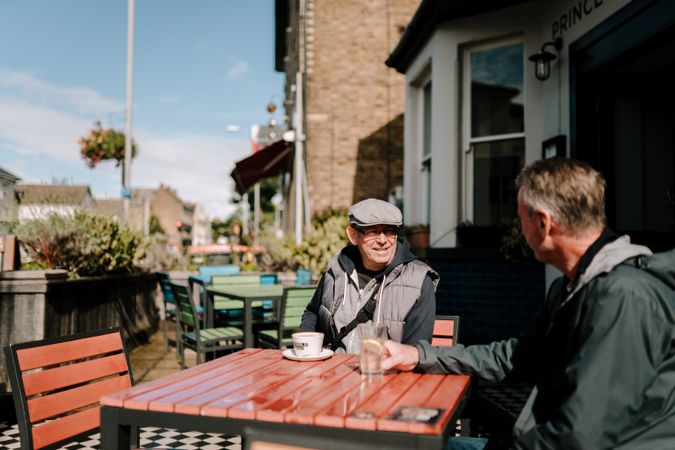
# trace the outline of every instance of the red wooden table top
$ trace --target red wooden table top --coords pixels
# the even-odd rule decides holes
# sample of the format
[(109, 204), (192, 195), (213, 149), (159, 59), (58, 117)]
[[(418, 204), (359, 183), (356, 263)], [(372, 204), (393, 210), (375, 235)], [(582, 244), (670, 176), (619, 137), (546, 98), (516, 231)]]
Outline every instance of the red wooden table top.
[[(470, 380), (469, 376), (422, 374), (406, 372), (385, 374), (381, 381), (362, 381), (358, 368), (358, 356), (340, 354), (323, 361), (299, 362), (284, 359), (280, 350), (264, 350), (251, 348), (241, 351), (154, 381), (102, 397), (101, 404), (132, 409), (324, 426), (428, 434), (441, 434), (467, 390)], [(417, 413), (417, 419), (401, 418), (401, 407), (410, 407), (404, 411)], [(424, 414), (438, 416), (428, 421), (423, 419)]]

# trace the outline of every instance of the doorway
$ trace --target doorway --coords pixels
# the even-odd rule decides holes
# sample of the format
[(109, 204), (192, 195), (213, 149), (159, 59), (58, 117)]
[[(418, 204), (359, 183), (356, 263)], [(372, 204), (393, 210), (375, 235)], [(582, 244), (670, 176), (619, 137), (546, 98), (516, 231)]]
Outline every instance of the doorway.
[[(610, 30), (605, 37), (592, 41), (583, 48), (584, 38), (570, 48), (571, 67), (573, 80), (571, 91), (574, 106), (572, 110), (572, 156), (588, 162), (602, 172), (607, 179), (606, 208), (609, 226), (617, 232), (630, 234), (633, 241), (650, 246), (654, 250), (663, 250), (675, 247), (675, 84), (675, 17), (665, 23), (658, 11), (658, 3), (643, 1), (641, 11), (634, 3), (630, 8), (634, 14), (623, 14), (624, 21), (617, 30), (614, 16), (597, 28)], [(651, 21), (659, 25), (650, 36), (645, 36), (644, 26)], [(618, 38), (617, 34), (630, 37), (621, 46), (611, 45)]]

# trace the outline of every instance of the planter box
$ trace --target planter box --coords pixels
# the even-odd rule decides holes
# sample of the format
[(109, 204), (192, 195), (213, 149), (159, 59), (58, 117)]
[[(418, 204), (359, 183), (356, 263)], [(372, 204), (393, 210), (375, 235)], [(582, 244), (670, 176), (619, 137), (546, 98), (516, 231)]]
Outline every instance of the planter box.
[[(157, 330), (159, 319), (157, 304), (158, 288), (155, 274), (142, 274), (89, 277), (68, 281), (66, 272), (61, 270), (23, 271), (0, 272), (0, 347), (17, 342), (23, 342), (72, 334), (111, 327), (120, 327), (128, 350), (144, 342)], [(8, 390), (4, 351), (0, 357), (0, 393)]]
[(543, 304), (546, 292), (545, 269), (543, 264), (533, 261), (518, 263), (506, 262), (495, 249), (479, 248), (432, 248), (429, 252), (428, 262), (440, 275), (440, 281), (436, 294), (436, 306), (437, 314), (448, 315), (459, 315), (461, 321), (459, 342), (463, 344), (480, 344), (502, 339), (519, 336), (534, 323)]

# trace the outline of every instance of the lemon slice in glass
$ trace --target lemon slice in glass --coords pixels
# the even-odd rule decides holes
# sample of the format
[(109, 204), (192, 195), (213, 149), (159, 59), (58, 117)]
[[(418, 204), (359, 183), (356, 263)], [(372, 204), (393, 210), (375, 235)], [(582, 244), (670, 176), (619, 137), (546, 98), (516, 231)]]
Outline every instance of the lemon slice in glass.
[(384, 347), (383, 343), (375, 339), (364, 339), (361, 343), (361, 352), (366, 352), (378, 355), (384, 355)]

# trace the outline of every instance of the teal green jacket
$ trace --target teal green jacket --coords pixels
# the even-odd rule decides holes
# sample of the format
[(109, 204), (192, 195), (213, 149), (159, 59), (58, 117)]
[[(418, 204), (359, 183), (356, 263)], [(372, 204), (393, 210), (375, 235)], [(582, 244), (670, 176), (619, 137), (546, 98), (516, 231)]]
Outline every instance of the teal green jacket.
[[(603, 246), (582, 273), (569, 283), (562, 278), (555, 281), (549, 291), (544, 309), (534, 330), (528, 337), (508, 340), (480, 346), (436, 348), (424, 343), (418, 346), (421, 370), (450, 373), (469, 373), (490, 381), (529, 381), (534, 388), (515, 425), (513, 449), (675, 449), (675, 250), (650, 257), (648, 248), (630, 244), (626, 235)], [(657, 256), (661, 259), (660, 266), (645, 269), (635, 266), (644, 256), (647, 261)]]

